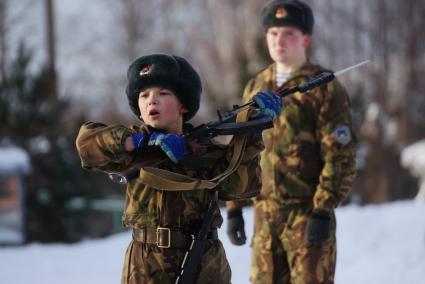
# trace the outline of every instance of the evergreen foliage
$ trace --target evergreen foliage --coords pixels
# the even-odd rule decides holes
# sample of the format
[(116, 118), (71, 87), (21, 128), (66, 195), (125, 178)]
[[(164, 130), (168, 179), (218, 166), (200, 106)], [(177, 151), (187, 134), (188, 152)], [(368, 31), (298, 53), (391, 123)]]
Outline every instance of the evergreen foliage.
[[(31, 53), (21, 44), (15, 62), (6, 70), (4, 78), (0, 85), (0, 137), (7, 137), (15, 144), (25, 149), (31, 157), (32, 171), (26, 182), (25, 190), (27, 241), (53, 242), (62, 241), (69, 242), (78, 240), (89, 235), (93, 228), (85, 226), (88, 215), (87, 205), (92, 199), (101, 197), (111, 191), (111, 186), (105, 175), (96, 175), (82, 169), (74, 143), (78, 128), (84, 118), (80, 117), (77, 122), (67, 119), (70, 113), (69, 103), (67, 99), (53, 96), (50, 88), (52, 72), (46, 67), (42, 67), (40, 71), (35, 73), (30, 72)], [(78, 196), (84, 200), (83, 207), (77, 210), (68, 204)], [(104, 227), (104, 234), (108, 233)]]

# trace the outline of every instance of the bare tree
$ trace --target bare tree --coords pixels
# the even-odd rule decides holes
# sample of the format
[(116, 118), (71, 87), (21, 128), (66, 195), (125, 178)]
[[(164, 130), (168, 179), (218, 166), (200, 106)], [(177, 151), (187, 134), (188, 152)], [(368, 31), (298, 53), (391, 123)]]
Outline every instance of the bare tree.
[(7, 38), (6, 20), (7, 0), (0, 0), (0, 82), (3, 80), (6, 61), (7, 53), (6, 36)]
[(124, 39), (121, 45), (123, 53), (126, 57), (127, 60), (132, 60), (138, 56), (138, 43), (143, 40), (148, 30), (150, 29), (149, 24), (149, 19), (146, 17), (150, 11), (146, 11), (147, 1), (129, 0), (122, 0), (115, 3), (118, 7), (119, 14), (117, 16), (118, 22), (122, 28), (124, 36)]
[(52, 99), (56, 99), (58, 96), (56, 69), (56, 60), (55, 37), (55, 26), (54, 15), (55, 17), (54, 8), (54, 0), (45, 0), (46, 16), (46, 30), (47, 38), (46, 46), (47, 44), (48, 63), (47, 63), (49, 75), (49, 85), (50, 85), (49, 89), (50, 95)]

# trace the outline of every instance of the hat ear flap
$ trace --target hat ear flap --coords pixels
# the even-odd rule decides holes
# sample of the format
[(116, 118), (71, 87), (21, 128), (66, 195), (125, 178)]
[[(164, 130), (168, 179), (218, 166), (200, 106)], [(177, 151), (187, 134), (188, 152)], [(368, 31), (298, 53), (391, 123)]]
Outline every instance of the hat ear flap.
[(128, 100), (130, 108), (132, 111), (136, 116), (140, 116), (141, 113), (140, 112), (138, 105), (138, 96), (136, 100), (134, 97), (134, 94), (132, 94), (129, 88), (129, 85), (127, 85), (126, 88), (126, 93)]

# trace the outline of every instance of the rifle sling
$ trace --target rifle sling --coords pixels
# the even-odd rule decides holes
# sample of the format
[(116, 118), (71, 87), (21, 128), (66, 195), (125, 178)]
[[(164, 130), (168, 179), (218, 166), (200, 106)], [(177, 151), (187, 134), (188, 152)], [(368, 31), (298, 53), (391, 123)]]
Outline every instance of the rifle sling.
[[(249, 134), (239, 134), (234, 136), (234, 145), (232, 158), (226, 170), (210, 180), (197, 179), (184, 175), (175, 173), (170, 171), (152, 167), (145, 167), (141, 168), (137, 181), (149, 186), (160, 190), (173, 191), (179, 191), (203, 189), (212, 189), (216, 187), (239, 167), (246, 145), (247, 138)], [(246, 109), (237, 114), (236, 122), (244, 122), (248, 120), (251, 109)]]

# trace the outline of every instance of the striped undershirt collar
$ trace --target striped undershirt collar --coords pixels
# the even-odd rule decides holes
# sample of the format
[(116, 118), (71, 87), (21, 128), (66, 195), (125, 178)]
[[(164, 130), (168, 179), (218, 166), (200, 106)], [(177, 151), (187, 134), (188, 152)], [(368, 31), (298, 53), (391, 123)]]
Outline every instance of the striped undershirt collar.
[(282, 72), (277, 72), (276, 75), (276, 83), (277, 87), (279, 87), (288, 80), (291, 75), (291, 73), (290, 72), (286, 73)]

